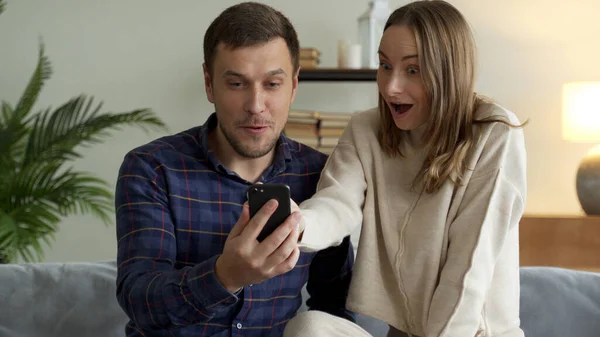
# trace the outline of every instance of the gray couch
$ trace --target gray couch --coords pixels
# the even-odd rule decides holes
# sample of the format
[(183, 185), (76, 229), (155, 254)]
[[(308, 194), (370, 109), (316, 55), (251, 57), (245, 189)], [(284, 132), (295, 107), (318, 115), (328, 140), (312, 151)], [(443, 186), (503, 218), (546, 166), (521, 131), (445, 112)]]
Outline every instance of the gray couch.
[[(50, 263), (11, 265), (0, 265), (0, 337), (102, 337), (123, 336), (127, 318), (118, 305), (115, 298), (115, 286), (116, 268), (114, 262), (76, 263), (66, 264)], [(521, 315), (522, 327), (527, 337), (551, 337), (555, 336), (600, 337), (600, 274), (554, 268), (529, 267), (521, 269)], [(387, 327), (384, 323), (359, 315), (359, 323), (376, 337), (387, 335)]]

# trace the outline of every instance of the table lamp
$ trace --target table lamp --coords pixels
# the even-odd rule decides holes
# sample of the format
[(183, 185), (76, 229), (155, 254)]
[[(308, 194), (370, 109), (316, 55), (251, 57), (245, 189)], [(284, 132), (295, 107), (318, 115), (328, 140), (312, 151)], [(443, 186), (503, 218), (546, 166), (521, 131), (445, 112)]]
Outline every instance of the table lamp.
[[(563, 139), (570, 142), (589, 143), (600, 143), (600, 82), (572, 82), (563, 85), (562, 133)], [(600, 144), (588, 152), (579, 165), (576, 177), (576, 188), (579, 201), (586, 215), (600, 215)]]

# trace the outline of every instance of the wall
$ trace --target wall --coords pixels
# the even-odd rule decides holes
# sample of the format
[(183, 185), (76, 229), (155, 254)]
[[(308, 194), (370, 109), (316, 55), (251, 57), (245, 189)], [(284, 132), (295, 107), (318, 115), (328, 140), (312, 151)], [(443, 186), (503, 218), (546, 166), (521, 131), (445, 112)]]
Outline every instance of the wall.
[[(42, 37), (54, 68), (54, 75), (43, 90), (38, 107), (55, 106), (80, 93), (89, 93), (103, 101), (106, 111), (121, 111), (150, 106), (168, 123), (172, 133), (202, 122), (212, 110), (205, 97), (201, 71), (203, 34), (212, 19), (223, 9), (237, 2), (230, 0), (208, 1), (180, 0), (176, 2), (152, 0), (114, 0), (92, 1), (66, 0), (8, 0), (7, 11), (0, 16), (0, 85), (1, 99), (14, 103), (20, 95), (36, 62), (38, 38)], [(560, 138), (561, 84), (568, 80), (600, 80), (600, 49), (593, 32), (600, 32), (600, 22), (594, 15), (600, 11), (600, 2), (589, 0), (556, 1), (538, 0), (521, 1), (513, 0), (453, 0), (454, 4), (462, 10), (472, 23), (480, 50), (480, 68), (477, 90), (493, 97), (524, 119), (531, 119), (526, 131), (529, 166), (528, 213), (579, 214), (580, 209), (574, 188), (574, 177), (579, 160), (591, 145), (566, 143)], [(296, 26), (303, 46), (315, 46), (323, 52), (322, 66), (335, 66), (337, 40), (356, 38), (356, 19), (367, 6), (368, 0), (293, 1), (274, 0), (266, 2), (285, 12)], [(114, 226), (103, 227), (95, 218), (81, 216), (65, 219), (54, 245), (47, 251), (47, 261), (76, 261), (114, 258), (116, 246)], [(348, 83), (330, 84), (302, 83), (294, 108), (312, 108), (324, 110), (359, 110), (375, 105), (376, 86), (372, 83)], [(146, 135), (136, 129), (117, 133), (108, 143), (90, 148), (85, 159), (76, 163), (77, 168), (93, 172), (113, 185), (122, 157), (127, 150), (161, 135)], [(395, 8), (406, 2), (391, 0), (390, 7)]]

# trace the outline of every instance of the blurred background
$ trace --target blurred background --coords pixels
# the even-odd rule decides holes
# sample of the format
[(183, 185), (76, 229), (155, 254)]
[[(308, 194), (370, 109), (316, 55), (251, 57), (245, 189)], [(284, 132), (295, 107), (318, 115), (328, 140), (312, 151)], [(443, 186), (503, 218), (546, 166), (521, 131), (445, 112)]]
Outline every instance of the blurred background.
[[(225, 8), (238, 2), (230, 0), (208, 1), (109, 0), (97, 1), (63, 0), (8, 0), (6, 10), (0, 17), (0, 99), (16, 104), (36, 64), (39, 38), (43, 39), (54, 73), (39, 97), (37, 108), (57, 105), (80, 93), (93, 95), (104, 102), (104, 110), (117, 112), (147, 107), (152, 109), (167, 123), (171, 134), (202, 123), (214, 109), (205, 97), (202, 70), (202, 43), (205, 30), (213, 19)], [(464, 14), (472, 25), (479, 50), (477, 91), (492, 97), (524, 120), (531, 120), (525, 131), (528, 156), (528, 194), (526, 214), (582, 214), (575, 187), (576, 167), (591, 145), (566, 142), (561, 135), (562, 86), (565, 82), (600, 80), (600, 46), (598, 42), (600, 1), (592, 0), (552, 1), (541, 0), (451, 0)], [(319, 67), (337, 67), (338, 40), (358, 41), (357, 19), (368, 7), (368, 0), (306, 0), (300, 1), (272, 0), (263, 2), (273, 6), (288, 16), (298, 31), (302, 47), (317, 48), (321, 53)], [(52, 246), (46, 250), (46, 261), (84, 261), (114, 259), (116, 252), (115, 229), (90, 216), (74, 216), (64, 220)], [(338, 112), (352, 112), (376, 106), (376, 82), (301, 82), (293, 108)], [(123, 156), (128, 150), (165, 134), (146, 134), (134, 129), (116, 133), (112, 139), (89, 149), (84, 158), (76, 162), (76, 167), (93, 173), (114, 185)], [(390, 0), (389, 5), (392, 10), (407, 2)]]

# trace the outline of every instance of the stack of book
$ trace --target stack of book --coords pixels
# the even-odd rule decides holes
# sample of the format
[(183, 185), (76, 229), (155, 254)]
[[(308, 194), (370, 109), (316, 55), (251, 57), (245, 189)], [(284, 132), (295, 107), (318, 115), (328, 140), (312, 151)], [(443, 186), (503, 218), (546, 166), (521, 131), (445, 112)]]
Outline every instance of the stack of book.
[(330, 154), (338, 143), (339, 138), (350, 120), (352, 113), (332, 112), (321, 112), (306, 110), (291, 110), (289, 116), (288, 121), (284, 128), (284, 134), (289, 138), (325, 153)]
[(319, 124), (318, 113), (312, 111), (298, 110), (293, 110), (289, 112), (288, 120), (284, 128), (284, 134), (289, 138), (314, 148), (319, 148), (319, 143), (318, 130)]
[(330, 113), (318, 112), (319, 124), (318, 132), (319, 136), (319, 145), (318, 150), (327, 154), (331, 154), (344, 130), (350, 120), (352, 113), (344, 112), (328, 112)]
[(300, 56), (299, 63), (301, 68), (306, 69), (313, 69), (317, 68), (320, 63), (320, 51), (315, 48), (300, 48)]

